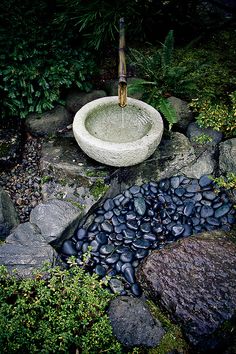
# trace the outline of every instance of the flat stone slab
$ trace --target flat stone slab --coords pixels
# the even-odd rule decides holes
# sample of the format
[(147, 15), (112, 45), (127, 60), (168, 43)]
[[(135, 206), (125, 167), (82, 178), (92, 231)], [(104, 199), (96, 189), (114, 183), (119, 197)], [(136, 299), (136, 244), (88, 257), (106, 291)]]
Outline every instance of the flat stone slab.
[(49, 245), (47, 243), (36, 226), (29, 223), (23, 223), (18, 226), (11, 235), (7, 236), (6, 242), (0, 245), (0, 264), (6, 266), (8, 271), (12, 272), (15, 268), (18, 276), (23, 277), (27, 277), (32, 276), (32, 272), (38, 268), (39, 268), (46, 262), (53, 264), (56, 256), (54, 249)]
[(137, 278), (143, 288), (155, 301), (159, 302), (182, 327), (185, 334), (192, 344), (201, 347), (207, 347), (208, 340), (215, 331), (227, 320), (231, 320), (235, 314), (236, 304), (236, 244), (229, 240), (229, 235), (221, 231), (213, 231), (210, 233), (204, 233), (198, 236), (189, 237), (158, 251), (154, 251), (151, 255), (147, 257), (139, 269), (137, 274)]
[(56, 199), (52, 199), (45, 203), (40, 204), (35, 207), (32, 211), (30, 215), (30, 222), (38, 227), (42, 235), (47, 242), (47, 243), (60, 247), (61, 243), (66, 239), (72, 237), (74, 232), (76, 229), (80, 220), (81, 215), (81, 211), (70, 203), (60, 200)]
[(119, 341), (124, 345), (130, 347), (139, 346), (154, 347), (158, 345), (162, 337), (165, 333), (160, 322), (152, 316), (149, 310), (145, 305), (144, 302), (139, 299), (126, 296), (122, 296), (112, 300), (109, 309), (109, 316), (113, 331)]

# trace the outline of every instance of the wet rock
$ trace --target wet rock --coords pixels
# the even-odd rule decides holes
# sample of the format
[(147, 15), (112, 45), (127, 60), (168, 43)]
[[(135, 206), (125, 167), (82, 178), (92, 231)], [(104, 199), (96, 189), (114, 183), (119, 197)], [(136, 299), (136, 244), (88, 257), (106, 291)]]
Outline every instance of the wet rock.
[(81, 212), (78, 208), (74, 207), (71, 203), (55, 199), (54, 199), (44, 203), (40, 204), (33, 209), (30, 215), (30, 222), (37, 225), (41, 232), (43, 237), (47, 240), (48, 243), (59, 247), (65, 239), (72, 237), (78, 225), (81, 216)]
[(153, 318), (150, 312), (144, 303), (140, 300), (136, 298), (128, 297), (117, 297), (116, 299), (112, 300), (108, 312), (113, 331), (118, 340), (125, 346), (130, 347), (141, 346), (150, 347), (154, 347), (159, 344), (160, 341), (165, 332), (160, 323), (160, 322)]
[(221, 174), (225, 175), (229, 172), (231, 172), (236, 173), (236, 138), (232, 138), (220, 143), (219, 148), (219, 167)]
[(187, 135), (191, 142), (192, 143), (196, 145), (197, 144), (196, 139), (196, 137), (198, 137), (202, 135), (203, 134), (205, 134), (211, 138), (212, 140), (205, 144), (209, 146), (215, 145), (220, 143), (222, 139), (222, 133), (218, 131), (214, 130), (210, 128), (203, 128), (199, 127), (197, 123), (195, 121), (188, 126), (187, 133)]
[(19, 218), (16, 211), (12, 201), (8, 194), (0, 187), (0, 240), (3, 240), (10, 234), (11, 230), (19, 224)]
[(49, 136), (56, 135), (57, 131), (65, 128), (72, 123), (73, 118), (66, 109), (62, 106), (58, 105), (52, 110), (45, 113), (39, 114), (31, 114), (26, 118), (25, 122), (27, 130), (33, 135), (41, 137), (45, 136)]
[[(220, 231), (214, 231), (189, 238), (183, 239), (163, 249), (154, 252), (144, 260), (137, 273), (137, 279), (146, 293), (158, 302), (168, 311), (172, 318), (180, 324), (186, 336), (192, 344), (197, 346), (205, 352), (214, 342), (213, 339), (216, 332), (224, 322), (233, 318), (236, 307), (236, 279), (235, 275), (236, 259), (236, 245), (229, 240), (229, 235)], [(217, 347), (217, 340), (215, 344)]]
[(106, 92), (102, 90), (94, 90), (88, 93), (79, 91), (80, 90), (75, 89), (71, 90), (70, 90), (66, 98), (66, 108), (73, 114), (74, 114), (83, 106), (88, 103), (96, 99), (101, 98), (106, 96)]
[(134, 201), (134, 207), (136, 211), (138, 214), (139, 215), (143, 216), (145, 214), (146, 210), (146, 204), (145, 199), (140, 197), (141, 198), (135, 198)]
[(11, 234), (7, 237), (6, 242), (0, 245), (0, 264), (6, 266), (11, 273), (15, 268), (18, 276), (23, 277), (29, 277), (33, 275), (33, 271), (43, 266), (44, 262), (48, 262), (53, 265), (54, 265), (56, 254), (54, 250), (47, 242), (43, 236), (42, 236), (38, 227), (27, 222), (19, 225)]
[(172, 96), (167, 99), (170, 103), (174, 109), (176, 113), (177, 119), (177, 121), (174, 126), (182, 131), (185, 131), (193, 119), (193, 114), (189, 107), (188, 103), (187, 102), (173, 96)]
[(109, 281), (109, 284), (113, 293), (116, 293), (121, 294), (124, 290), (124, 286), (121, 280), (115, 278), (111, 278)]

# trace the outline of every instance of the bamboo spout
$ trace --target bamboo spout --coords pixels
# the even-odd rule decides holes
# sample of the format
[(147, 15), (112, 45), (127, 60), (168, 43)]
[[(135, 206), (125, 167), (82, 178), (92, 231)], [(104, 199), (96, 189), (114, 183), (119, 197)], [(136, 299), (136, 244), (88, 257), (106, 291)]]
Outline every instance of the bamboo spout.
[(119, 65), (118, 72), (119, 78), (118, 91), (119, 103), (120, 107), (125, 107), (127, 104), (127, 88), (126, 71), (125, 50), (125, 33), (124, 18), (121, 18), (119, 22), (120, 28), (119, 26), (120, 30), (119, 35), (120, 33), (119, 42)]

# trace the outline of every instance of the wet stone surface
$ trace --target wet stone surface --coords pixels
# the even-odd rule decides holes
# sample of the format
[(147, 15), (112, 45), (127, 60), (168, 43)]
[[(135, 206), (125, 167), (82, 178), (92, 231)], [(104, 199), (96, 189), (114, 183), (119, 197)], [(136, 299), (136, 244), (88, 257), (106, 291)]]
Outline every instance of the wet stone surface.
[[(89, 250), (90, 255), (86, 262), (86, 266), (89, 271), (94, 272), (103, 277), (108, 274), (111, 278), (111, 289), (116, 291), (123, 295), (130, 294), (141, 296), (141, 291), (137, 283), (135, 274), (140, 262), (154, 250), (162, 249), (166, 245), (172, 243), (180, 238), (186, 237), (206, 231), (217, 229), (228, 231), (235, 222), (235, 211), (224, 192), (215, 193), (213, 181), (204, 175), (200, 180), (187, 178), (183, 176), (175, 176), (158, 182), (146, 183), (140, 186), (133, 186), (127, 190), (111, 199), (108, 199), (89, 216), (90, 224), (86, 228), (80, 227), (71, 239), (66, 241), (61, 250), (61, 257), (65, 262), (70, 255), (75, 255), (78, 264), (82, 263), (84, 253)], [(116, 278), (120, 280), (118, 287), (113, 284)]]

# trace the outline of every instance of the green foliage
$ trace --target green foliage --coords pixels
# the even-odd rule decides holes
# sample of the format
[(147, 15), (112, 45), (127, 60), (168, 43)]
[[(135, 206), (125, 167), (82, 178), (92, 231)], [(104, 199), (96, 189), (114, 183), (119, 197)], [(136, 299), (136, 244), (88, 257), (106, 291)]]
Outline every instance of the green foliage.
[(230, 189), (235, 189), (236, 191), (236, 174), (232, 172), (228, 172), (226, 176), (227, 177), (221, 176), (217, 178), (213, 178), (213, 180), (217, 185), (219, 188)]
[(207, 143), (212, 141), (213, 139), (212, 137), (206, 134), (203, 133), (199, 135), (194, 138), (194, 141), (198, 144), (202, 145), (207, 144)]
[(40, 113), (49, 109), (53, 108), (55, 103), (60, 101), (61, 90), (75, 85), (82, 90), (87, 90), (91, 87), (86, 78), (94, 71), (94, 63), (89, 57), (89, 53), (84, 51), (79, 51), (72, 49), (67, 41), (63, 40), (58, 40), (43, 42), (38, 42), (33, 45), (25, 40), (16, 44), (13, 50), (0, 57), (0, 65), (2, 69), (0, 72), (0, 89), (3, 99), (2, 104), (3, 112), (3, 116), (16, 116), (24, 118), (31, 112)]
[(91, 187), (90, 190), (91, 193), (94, 197), (96, 199), (100, 198), (101, 196), (105, 194), (105, 193), (109, 188), (109, 186), (105, 184), (103, 179), (98, 177)]
[(198, 114), (197, 119), (199, 126), (204, 127), (210, 127), (218, 131), (224, 132), (226, 136), (236, 136), (236, 91), (235, 91), (229, 95), (229, 101), (227, 102), (221, 101), (217, 104), (215, 100), (209, 100), (211, 99), (206, 100), (202, 99), (203, 100), (197, 99), (192, 101), (190, 105)]
[(58, 267), (53, 268), (47, 267), (43, 272), (39, 272), (31, 279), (20, 279), (9, 275), (4, 267), (0, 266), (0, 341), (1, 353), (71, 353), (77, 351), (81, 353), (99, 353), (103, 352), (114, 353), (121, 353), (121, 346), (112, 335), (112, 329), (105, 311), (112, 296), (108, 291), (103, 288), (103, 282), (98, 280), (96, 275), (91, 276), (82, 269), (78, 267), (71, 260), (71, 267), (67, 270), (63, 270)]

